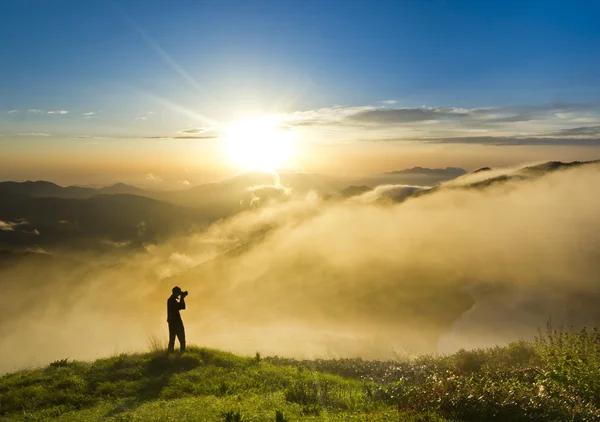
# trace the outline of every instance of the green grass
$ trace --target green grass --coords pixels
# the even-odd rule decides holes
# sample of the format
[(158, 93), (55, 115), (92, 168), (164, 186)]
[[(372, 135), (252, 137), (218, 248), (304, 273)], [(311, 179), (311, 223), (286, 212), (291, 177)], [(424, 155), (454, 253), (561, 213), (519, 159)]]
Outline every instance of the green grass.
[(519, 342), (503, 347), (458, 352), (448, 356), (425, 356), (397, 361), (368, 361), (360, 359), (336, 359), (303, 361), (274, 357), (243, 357), (217, 350), (191, 347), (184, 355), (167, 355), (161, 351), (140, 354), (120, 355), (91, 362), (59, 360), (46, 367), (4, 375), (0, 379), (0, 419), (16, 421), (56, 420), (61, 421), (276, 421), (486, 421), (585, 421), (600, 420), (600, 333), (584, 331), (578, 332), (552, 332), (531, 342)]

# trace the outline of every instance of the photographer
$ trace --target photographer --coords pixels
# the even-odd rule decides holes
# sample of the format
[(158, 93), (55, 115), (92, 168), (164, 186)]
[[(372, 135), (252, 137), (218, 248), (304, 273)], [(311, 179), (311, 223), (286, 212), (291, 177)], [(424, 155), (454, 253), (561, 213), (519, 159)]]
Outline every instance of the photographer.
[(167, 301), (167, 310), (168, 316), (167, 320), (169, 328), (169, 337), (168, 352), (172, 353), (174, 350), (175, 337), (177, 337), (180, 344), (180, 351), (185, 352), (186, 347), (185, 332), (183, 323), (181, 317), (180, 310), (186, 310), (185, 298), (188, 293), (187, 291), (183, 292), (177, 285), (172, 290), (172, 294)]

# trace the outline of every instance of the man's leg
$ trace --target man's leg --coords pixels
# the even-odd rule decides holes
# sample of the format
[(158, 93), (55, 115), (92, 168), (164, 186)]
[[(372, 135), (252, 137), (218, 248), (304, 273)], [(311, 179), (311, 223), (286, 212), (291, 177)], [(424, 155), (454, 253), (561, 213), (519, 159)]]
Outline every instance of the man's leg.
[(180, 351), (184, 353), (186, 349), (186, 345), (185, 332), (183, 324), (181, 324), (178, 328), (177, 335), (180, 345)]
[(174, 347), (175, 339), (177, 332), (176, 328), (171, 324), (169, 324), (169, 338), (168, 349), (168, 353), (173, 353), (174, 351)]

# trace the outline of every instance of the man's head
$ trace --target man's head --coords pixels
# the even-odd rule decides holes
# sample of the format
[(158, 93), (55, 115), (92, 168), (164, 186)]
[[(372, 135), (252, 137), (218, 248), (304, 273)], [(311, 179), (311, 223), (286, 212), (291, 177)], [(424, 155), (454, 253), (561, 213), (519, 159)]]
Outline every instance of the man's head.
[(173, 286), (172, 292), (174, 296), (178, 296), (180, 295), (182, 291), (180, 287), (176, 286), (174, 288)]

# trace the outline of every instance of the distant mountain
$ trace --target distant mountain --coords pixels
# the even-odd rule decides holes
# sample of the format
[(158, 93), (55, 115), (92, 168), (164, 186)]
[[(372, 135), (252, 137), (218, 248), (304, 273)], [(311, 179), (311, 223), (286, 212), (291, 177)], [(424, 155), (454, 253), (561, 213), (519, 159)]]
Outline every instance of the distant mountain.
[(433, 168), (413, 167), (414, 168), (407, 169), (388, 172), (383, 174), (390, 175), (415, 175), (436, 176), (440, 176), (447, 177), (451, 178), (460, 176), (468, 172), (464, 169), (455, 167), (437, 168)]
[(178, 191), (149, 191), (121, 183), (106, 187), (98, 188), (70, 186), (66, 188), (50, 182), (0, 182), (0, 222), (4, 222), (6, 229), (0, 231), (0, 250), (4, 246), (18, 246), (22, 249), (34, 245), (46, 246), (66, 242), (71, 244), (82, 242), (87, 246), (98, 245), (101, 240), (117, 242), (149, 242), (187, 230), (196, 225), (205, 225), (215, 220), (227, 217), (249, 206), (256, 206), (256, 199), (267, 201), (291, 193), (303, 194), (311, 190), (334, 192), (341, 187), (333, 178), (316, 174), (283, 172), (277, 176), (270, 173), (248, 173), (240, 174), (217, 183), (205, 184)]
[(140, 188), (120, 183), (111, 186), (98, 188), (75, 186), (70, 186), (64, 187), (48, 181), (32, 181), (18, 182), (8, 181), (6, 182), (0, 182), (0, 190), (8, 193), (33, 197), (46, 197), (76, 199), (83, 199), (102, 194), (131, 194), (143, 196), (149, 196), (149, 193)]
[(565, 170), (570, 168), (582, 166), (594, 166), (600, 164), (600, 160), (595, 161), (583, 162), (578, 161), (568, 162), (552, 161), (532, 166), (525, 167), (515, 172), (504, 174), (461, 186), (464, 188), (475, 188), (479, 189), (487, 187), (494, 184), (504, 183), (510, 181), (515, 181), (536, 178), (552, 172)]
[(105, 187), (97, 188), (96, 191), (100, 194), (125, 194), (143, 196), (148, 196), (151, 194), (144, 189), (122, 183), (118, 183), (113, 185)]
[(553, 161), (531, 166), (525, 167), (516, 171), (506, 173), (484, 179), (470, 179), (469, 177), (474, 174), (484, 173), (492, 169), (486, 167), (461, 177), (448, 183), (415, 193), (414, 197), (431, 194), (440, 190), (451, 189), (485, 189), (493, 185), (503, 184), (509, 182), (514, 182), (541, 177), (549, 173), (568, 169), (581, 166), (587, 166), (591, 167), (600, 165), (600, 160), (584, 162), (577, 161), (571, 162), (565, 162)]
[(576, 161), (566, 163), (558, 161), (551, 161), (536, 165), (526, 167), (520, 170), (521, 172), (528, 173), (543, 173), (575, 167), (586, 165), (595, 164), (600, 164), (600, 160), (586, 162)]
[(452, 167), (440, 168), (434, 168), (415, 167), (411, 168), (392, 171), (376, 175), (353, 179), (352, 184), (357, 185), (366, 185), (370, 186), (385, 185), (402, 185), (425, 186), (434, 186), (446, 181), (459, 177), (467, 173), (467, 171), (461, 168)]
[(354, 185), (351, 185), (340, 191), (340, 195), (345, 198), (361, 195), (365, 193), (373, 190), (374, 189), (370, 187), (365, 185), (358, 186)]
[(211, 214), (216, 218), (220, 218), (240, 209), (240, 206), (252, 200), (259, 188), (268, 187), (278, 189), (288, 189), (293, 194), (305, 194), (310, 191), (316, 191), (322, 194), (332, 194), (344, 187), (344, 183), (334, 178), (314, 173), (290, 172), (280, 172), (276, 175), (272, 173), (242, 173), (216, 183), (212, 183), (195, 186), (185, 190), (153, 192), (151, 197), (178, 205), (197, 209)]
[(4, 221), (5, 229), (0, 231), (0, 249), (18, 246), (23, 248), (34, 245), (45, 247), (68, 243), (84, 244), (90, 247), (97, 247), (106, 242), (153, 242), (178, 233), (189, 231), (192, 227), (209, 223), (211, 218), (199, 212), (152, 199), (134, 195), (98, 195), (82, 199), (47, 197), (29, 197), (0, 191), (0, 221)]
[[(430, 188), (419, 188), (416, 186), (389, 186), (389, 189), (376, 188), (380, 193), (381, 202), (402, 202), (407, 199), (420, 197), (444, 190), (453, 189), (484, 189), (490, 186), (510, 182), (514, 182), (541, 177), (551, 172), (560, 171), (579, 166), (600, 166), (600, 160), (595, 161), (585, 162), (576, 161), (568, 163), (553, 161), (523, 168), (518, 170), (499, 175), (495, 172), (490, 174), (487, 178), (481, 178), (493, 169), (487, 167), (481, 168), (473, 172), (464, 174), (456, 178), (453, 178), (446, 183), (439, 184)], [(409, 173), (415, 172), (419, 172), (421, 168), (409, 169)], [(402, 195), (392, 195), (396, 191), (400, 192)], [(472, 177), (477, 174), (477, 177)]]
[(51, 182), (43, 181), (34, 181), (18, 182), (8, 181), (6, 182), (0, 182), (0, 190), (8, 193), (33, 197), (45, 197), (81, 199), (82, 198), (87, 198), (94, 195), (96, 192), (94, 189), (74, 186), (68, 187), (63, 187)]
[(41, 181), (13, 182), (0, 182), (0, 192), (31, 197), (45, 197), (75, 199), (86, 199), (97, 195), (110, 194), (125, 194), (141, 196), (171, 203), (176, 205), (198, 209), (204, 212), (210, 212), (214, 218), (226, 216), (240, 207), (241, 202), (250, 200), (253, 196), (252, 189), (258, 186), (286, 187), (295, 193), (304, 194), (313, 190), (324, 194), (336, 192), (344, 186), (342, 182), (328, 176), (313, 173), (282, 171), (276, 175), (272, 173), (242, 173), (218, 182), (199, 185), (185, 189), (170, 191), (152, 191), (121, 183), (106, 187), (99, 188), (75, 186), (63, 187), (51, 182)]
[(334, 177), (316, 173), (298, 172), (280, 172), (279, 175), (283, 185), (291, 187), (295, 192), (304, 194), (310, 191), (316, 191), (322, 194), (331, 194), (337, 192), (348, 184), (344, 181)]

